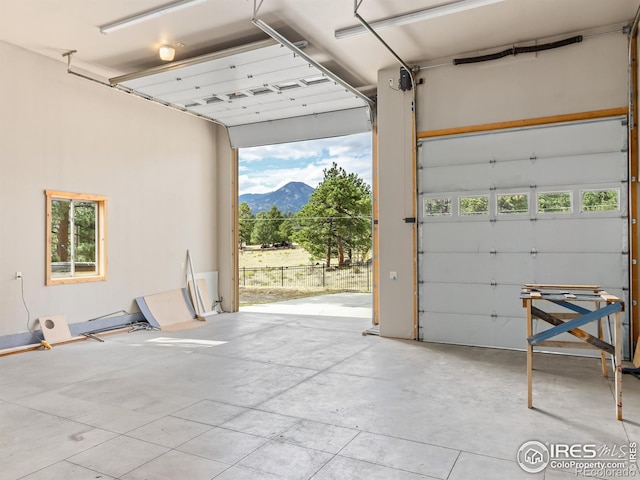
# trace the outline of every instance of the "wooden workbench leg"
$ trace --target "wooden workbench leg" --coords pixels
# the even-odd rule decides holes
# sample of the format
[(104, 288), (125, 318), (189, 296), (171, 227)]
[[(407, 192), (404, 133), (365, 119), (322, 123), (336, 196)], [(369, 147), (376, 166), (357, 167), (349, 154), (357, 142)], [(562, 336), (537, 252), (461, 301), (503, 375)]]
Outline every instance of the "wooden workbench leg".
[[(601, 363), (603, 375), (605, 378), (608, 377), (608, 371), (606, 353), (604, 350), (600, 350), (601, 359)], [(603, 333), (602, 318), (598, 320), (598, 338), (604, 341)], [(596, 302), (596, 309), (599, 309), (599, 304)]]
[(533, 335), (532, 316), (531, 312), (532, 300), (528, 300), (526, 309), (527, 313), (527, 370), (528, 400), (528, 408), (533, 408), (532, 401), (532, 380), (533, 358), (533, 347), (528, 341), (529, 338)]
[(622, 350), (623, 346), (622, 335), (622, 313), (618, 311), (615, 315), (615, 340), (614, 338), (615, 346), (615, 371), (614, 369), (615, 387), (616, 414), (618, 420), (622, 420)]

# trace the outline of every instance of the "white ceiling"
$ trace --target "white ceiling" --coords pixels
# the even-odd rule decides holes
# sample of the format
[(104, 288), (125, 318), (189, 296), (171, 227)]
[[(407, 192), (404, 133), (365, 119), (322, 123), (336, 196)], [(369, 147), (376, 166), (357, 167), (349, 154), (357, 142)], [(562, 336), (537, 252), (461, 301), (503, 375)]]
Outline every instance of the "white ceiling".
[[(170, 0), (0, 0), (0, 39), (63, 61), (62, 52), (76, 50), (72, 65), (108, 79), (161, 65), (156, 51), (162, 43), (185, 44), (177, 49), (176, 61), (264, 39), (266, 35), (251, 23), (254, 0), (211, 0), (107, 34), (101, 34), (97, 26), (168, 3)], [(505, 0), (495, 4), (409, 25), (381, 30), (380, 35), (408, 64), (501, 46), (632, 20), (640, 0)], [(396, 64), (395, 59), (369, 34), (338, 40), (334, 36), (335, 30), (355, 25), (352, 0), (264, 0), (258, 17), (293, 41), (306, 40), (309, 44), (307, 53), (355, 87), (371, 90), (377, 81), (377, 71)], [(446, 3), (442, 0), (363, 0), (358, 13), (370, 22), (386, 17)]]

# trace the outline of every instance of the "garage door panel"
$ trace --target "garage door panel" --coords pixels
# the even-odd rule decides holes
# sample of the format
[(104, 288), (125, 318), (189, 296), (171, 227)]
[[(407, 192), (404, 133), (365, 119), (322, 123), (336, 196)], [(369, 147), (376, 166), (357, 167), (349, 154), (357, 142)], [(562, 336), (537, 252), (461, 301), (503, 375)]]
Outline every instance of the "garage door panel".
[[(619, 172), (624, 172), (627, 160), (626, 153), (615, 152), (565, 157), (553, 157), (530, 159), (515, 161), (498, 161), (488, 160), (480, 164), (447, 165), (427, 168), (424, 173), (424, 192), (475, 191), (485, 190), (488, 192), (490, 188), (528, 188), (532, 185), (561, 185), (567, 180), (559, 179), (558, 168), (571, 171), (571, 183), (576, 184), (584, 184), (604, 182), (620, 182), (627, 179)], [(491, 183), (487, 184), (487, 179), (491, 179)], [(602, 168), (604, 164), (608, 168)]]
[(454, 283), (466, 284), (471, 283), (489, 285), (493, 282), (502, 285), (508, 284), (522, 286), (522, 278), (533, 279), (535, 259), (529, 255), (517, 254), (491, 254), (487, 251), (483, 256), (476, 253), (464, 253), (450, 252), (448, 253), (426, 253), (423, 260), (430, 268), (424, 270), (421, 279), (427, 282)]
[(449, 222), (436, 224), (428, 222), (421, 225), (420, 246), (424, 252), (444, 252), (448, 251), (490, 253), (493, 249), (498, 253), (528, 253), (532, 250), (558, 253), (567, 252), (590, 253), (595, 252), (620, 253), (628, 251), (628, 237), (618, 234), (627, 229), (626, 220), (618, 215), (613, 217), (604, 217), (580, 218), (568, 216), (564, 218), (546, 219), (539, 214), (536, 221), (520, 220), (521, 224), (515, 228), (519, 233), (517, 237), (510, 236), (515, 226), (509, 223), (517, 220), (504, 220), (476, 222)]
[[(494, 159), (498, 161), (506, 160), (527, 159), (533, 156), (539, 157), (568, 156), (608, 152), (618, 152), (626, 148), (626, 133), (621, 119), (605, 121), (581, 122), (572, 124), (556, 125), (534, 128), (514, 129), (508, 131), (444, 137), (429, 141), (428, 154), (423, 153), (429, 160), (429, 165), (450, 165), (470, 163), (480, 163)], [(494, 133), (499, 133), (502, 138), (498, 143)], [(469, 162), (472, 158), (476, 162)]]
[(493, 318), (488, 316), (472, 315), (458, 315), (443, 313), (430, 313), (425, 316), (424, 340), (428, 341), (466, 345), (526, 349), (526, 325), (522, 318), (512, 317), (503, 317)]
[[(420, 218), (419, 233), (419, 322), (421, 338), (434, 341), (515, 348), (525, 348), (525, 312), (519, 299), (521, 284), (528, 283), (568, 284), (597, 284), (626, 301), (628, 290), (628, 260), (626, 127), (622, 118), (613, 118), (425, 140), (420, 150), (419, 189)], [(603, 192), (586, 196), (585, 191)]]
[(617, 253), (626, 252), (628, 248), (628, 241), (626, 235), (621, 237), (620, 232), (625, 231), (627, 219), (619, 216), (611, 218), (598, 217), (594, 218), (567, 218), (561, 221), (540, 219), (540, 215), (534, 225), (532, 244), (538, 251), (555, 252), (559, 253), (564, 252), (589, 253), (596, 252)]
[(482, 251), (489, 252), (492, 247), (492, 242), (490, 234), (494, 226), (487, 221), (483, 222), (475, 222), (471, 221), (469, 222), (425, 223), (420, 226), (420, 247), (423, 251), (434, 252), (445, 252), (451, 250), (451, 242), (455, 239), (457, 251), (466, 252)]
[(492, 249), (498, 252), (510, 252), (515, 253), (530, 252), (532, 247), (531, 239), (535, 231), (536, 225), (528, 217), (519, 221), (514, 218), (512, 218), (502, 220), (498, 219), (493, 225), (491, 236)]
[(599, 285), (605, 288), (621, 288), (626, 285), (627, 277), (626, 257), (618, 254), (600, 254), (594, 253), (590, 254), (570, 253), (556, 254), (538, 253), (533, 263), (534, 271), (534, 279), (528, 283), (560, 284), (579, 285)]
[(492, 277), (492, 260), (489, 254), (484, 255), (480, 255), (473, 253), (428, 253), (424, 255), (424, 261), (431, 267), (425, 271), (423, 280), (429, 282), (458, 283), (477, 283), (490, 284)]
[(498, 285), (494, 287), (489, 284), (440, 283), (430, 282), (421, 284), (420, 310), (429, 313), (445, 313), (488, 316), (494, 314), (500, 316), (512, 316), (517, 317), (523, 315), (522, 303), (519, 299), (521, 285)]

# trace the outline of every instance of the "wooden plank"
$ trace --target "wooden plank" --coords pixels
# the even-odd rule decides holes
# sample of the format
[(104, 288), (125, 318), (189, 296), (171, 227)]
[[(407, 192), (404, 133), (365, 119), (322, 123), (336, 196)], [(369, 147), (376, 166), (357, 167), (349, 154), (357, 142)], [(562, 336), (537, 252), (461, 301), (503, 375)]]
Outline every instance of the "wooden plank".
[(617, 297), (613, 295), (608, 294), (605, 292), (604, 292), (600, 294), (600, 297), (605, 301), (610, 303), (619, 302), (620, 302), (620, 299)]
[[(533, 359), (533, 346), (527, 342), (527, 387), (528, 385), (527, 402), (528, 408), (533, 408), (532, 399), (532, 381)], [(526, 324), (527, 332), (527, 338), (531, 337), (533, 333), (532, 306), (533, 307), (531, 299), (527, 303), (527, 326)]]
[[(579, 328), (574, 328), (567, 332), (594, 346), (610, 354), (614, 354), (615, 350), (613, 346), (593, 336)], [(531, 308), (531, 313), (533, 316), (553, 325), (557, 326), (565, 324), (563, 321), (533, 306)], [(529, 334), (527, 338), (532, 338)]]
[(640, 368), (640, 336), (639, 336), (636, 344), (636, 348), (633, 359), (633, 363), (634, 367), (639, 368)]
[[(43, 349), (42, 344), (32, 344), (0, 350), (0, 357), (10, 355)], [(93, 336), (98, 337), (113, 335), (130, 331), (130, 327), (124, 327), (124, 328), (98, 333), (92, 334)], [(73, 337), (68, 340), (51, 344), (51, 346), (57, 346), (88, 340), (90, 339), (83, 335), (81, 336)]]
[(201, 278), (202, 279), (196, 279), (196, 287), (199, 293), (197, 295), (193, 287), (193, 281), (191, 280), (188, 281), (188, 289), (191, 301), (195, 306), (197, 301), (198, 302), (200, 313), (206, 313), (211, 311), (212, 302), (210, 297), (208, 288), (206, 280)]
[[(605, 378), (608, 377), (608, 373), (606, 356), (606, 352), (602, 350), (600, 351), (601, 361), (601, 366), (603, 375)], [(603, 332), (602, 319), (598, 319), (598, 338), (604, 340)], [(600, 309), (600, 302), (595, 302), (595, 309)]]
[(524, 284), (525, 287), (531, 289), (546, 289), (569, 290), (594, 290), (601, 291), (601, 286), (597, 285), (577, 285), (555, 284)]
[(614, 379), (616, 408), (616, 416), (618, 420), (622, 420), (622, 348), (623, 350), (622, 341), (622, 313), (618, 311), (615, 315), (614, 342), (615, 344), (615, 364)]
[[(635, 34), (630, 42), (631, 50), (631, 61), (630, 70), (632, 77), (631, 85), (632, 110), (630, 114), (630, 120), (629, 137), (627, 142), (629, 150), (629, 179), (639, 179), (638, 156), (638, 65), (637, 59), (638, 45), (637, 28)], [(639, 291), (640, 283), (638, 261), (630, 262), (630, 293), (629, 302), (630, 312), (629, 317), (631, 322), (630, 329), (630, 338), (634, 338), (639, 332), (640, 306), (638, 300), (640, 296)], [(629, 203), (630, 207), (629, 218), (634, 220), (629, 222), (629, 231), (630, 239), (628, 245), (638, 246), (638, 221), (639, 216), (638, 201), (638, 181), (632, 181), (628, 183), (630, 199)], [(633, 256), (637, 259), (636, 253), (632, 247)]]

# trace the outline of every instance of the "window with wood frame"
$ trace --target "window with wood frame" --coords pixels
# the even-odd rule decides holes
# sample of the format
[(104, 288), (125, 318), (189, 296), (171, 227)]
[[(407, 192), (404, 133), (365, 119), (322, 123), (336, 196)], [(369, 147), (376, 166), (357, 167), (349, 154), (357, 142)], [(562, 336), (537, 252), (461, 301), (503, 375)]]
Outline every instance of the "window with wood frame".
[(107, 220), (107, 196), (74, 193), (46, 190), (46, 285), (106, 280), (107, 274), (106, 230)]

